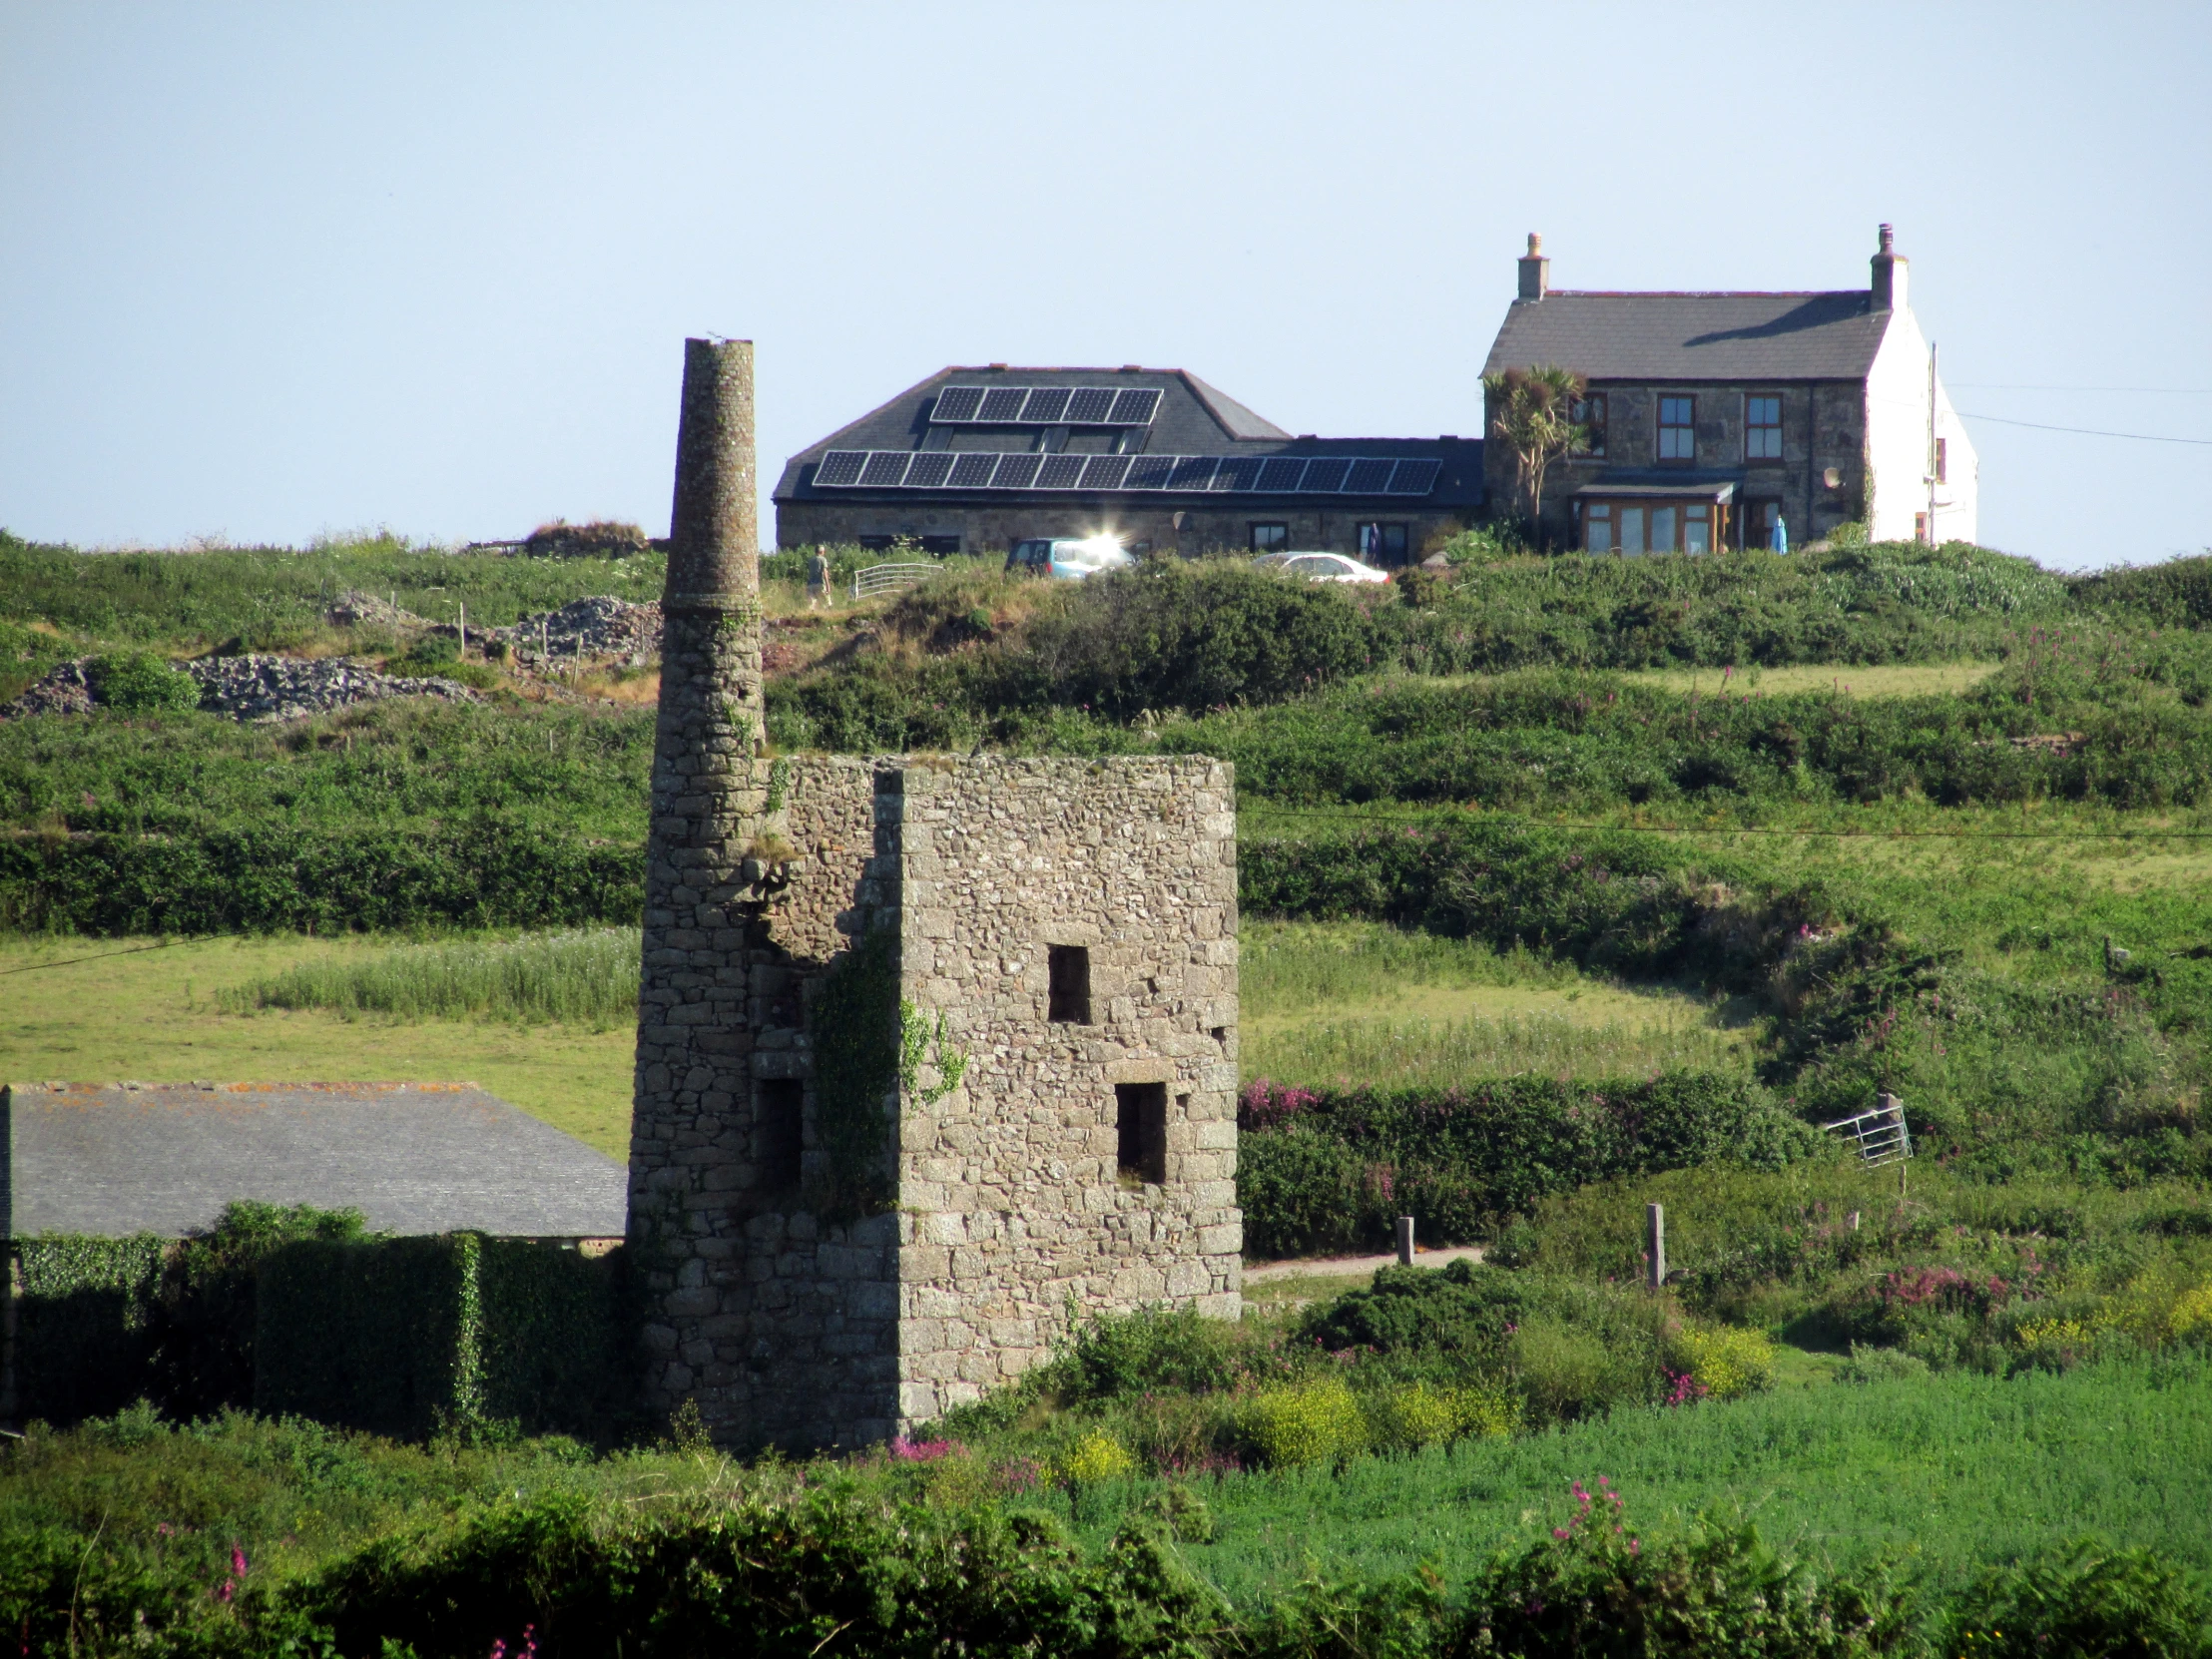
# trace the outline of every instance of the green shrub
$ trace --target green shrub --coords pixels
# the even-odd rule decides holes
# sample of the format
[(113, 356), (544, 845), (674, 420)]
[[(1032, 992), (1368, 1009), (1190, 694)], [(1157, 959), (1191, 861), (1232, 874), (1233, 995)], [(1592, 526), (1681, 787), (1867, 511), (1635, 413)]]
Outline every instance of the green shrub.
[(1708, 1396), (1718, 1399), (1734, 1399), (1772, 1385), (1776, 1355), (1773, 1342), (1762, 1331), (1689, 1327), (1678, 1331), (1670, 1343), (1671, 1357), (1680, 1371), (1692, 1377)]
[(1918, 1381), (1929, 1377), (1931, 1369), (1925, 1360), (1898, 1350), (1874, 1347), (1853, 1343), (1846, 1361), (1836, 1369), (1836, 1380), (1841, 1382), (1864, 1383)]
[(2113, 1549), (2083, 1540), (2057, 1559), (1992, 1568), (1953, 1604), (1939, 1624), (1939, 1652), (1968, 1659), (2045, 1659), (2049, 1656), (2140, 1656), (2144, 1659), (2199, 1659), (2212, 1653), (2212, 1600), (2201, 1580), (2147, 1549)]
[(1503, 1270), (1461, 1259), (1437, 1271), (1413, 1266), (1379, 1269), (1370, 1288), (1351, 1291), (1307, 1311), (1297, 1334), (1329, 1350), (1367, 1349), (1389, 1355), (1437, 1354), (1470, 1361), (1492, 1360), (1500, 1353), (1514, 1326), (1527, 1314), (1531, 1293), (1526, 1281)]
[(1232, 1387), (1239, 1372), (1236, 1328), (1220, 1320), (1202, 1317), (1194, 1306), (1179, 1309), (1149, 1308), (1126, 1315), (1104, 1314), (1082, 1326), (1062, 1368), (1069, 1391), (1081, 1398), (1108, 1399), (1159, 1389), (1203, 1391)]
[(1276, 1467), (1291, 1467), (1341, 1461), (1366, 1448), (1369, 1426), (1356, 1396), (1343, 1379), (1327, 1377), (1308, 1382), (1262, 1389), (1247, 1407), (1247, 1432), (1264, 1461)]
[(130, 652), (93, 657), (85, 665), (86, 678), (99, 705), (129, 713), (192, 710), (201, 706), (200, 683), (149, 652)]

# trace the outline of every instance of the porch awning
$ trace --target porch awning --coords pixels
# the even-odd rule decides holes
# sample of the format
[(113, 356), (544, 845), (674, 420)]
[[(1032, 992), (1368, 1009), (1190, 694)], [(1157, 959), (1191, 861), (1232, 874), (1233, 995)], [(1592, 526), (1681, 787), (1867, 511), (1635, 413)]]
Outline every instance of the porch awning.
[(1732, 503), (1743, 480), (1743, 474), (1692, 470), (1658, 471), (1640, 469), (1608, 471), (1584, 483), (1573, 492), (1577, 499), (1647, 499)]

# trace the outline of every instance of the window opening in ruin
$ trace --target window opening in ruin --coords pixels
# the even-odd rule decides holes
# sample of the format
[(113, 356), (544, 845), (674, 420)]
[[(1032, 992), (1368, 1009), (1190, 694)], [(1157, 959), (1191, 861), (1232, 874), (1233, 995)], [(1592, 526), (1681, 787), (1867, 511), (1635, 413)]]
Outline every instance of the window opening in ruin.
[(804, 1084), (796, 1079), (761, 1080), (757, 1085), (756, 1120), (760, 1186), (766, 1191), (789, 1191), (800, 1186), (802, 1173)]
[(1166, 1181), (1167, 1092), (1165, 1083), (1116, 1084), (1118, 1172), (1150, 1184), (1162, 1184)]
[(1087, 946), (1053, 945), (1048, 947), (1049, 1021), (1085, 1024), (1091, 1023), (1090, 967)]

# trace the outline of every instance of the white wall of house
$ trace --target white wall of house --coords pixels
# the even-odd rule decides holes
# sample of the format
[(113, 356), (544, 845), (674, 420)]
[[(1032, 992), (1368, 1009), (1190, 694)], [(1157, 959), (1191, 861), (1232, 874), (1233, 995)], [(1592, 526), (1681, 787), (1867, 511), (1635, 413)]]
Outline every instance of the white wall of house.
[[(1933, 455), (1930, 440), (1931, 350), (1909, 305), (1899, 303), (1866, 379), (1866, 444), (1869, 475), (1868, 525), (1871, 538), (1880, 541), (1916, 540), (1920, 516), (1930, 510)], [(1978, 461), (1972, 446), (1938, 378), (1935, 385), (1936, 410), (1934, 435), (1944, 442), (1944, 478), (1934, 485), (1934, 541), (1974, 540), (1977, 532)]]

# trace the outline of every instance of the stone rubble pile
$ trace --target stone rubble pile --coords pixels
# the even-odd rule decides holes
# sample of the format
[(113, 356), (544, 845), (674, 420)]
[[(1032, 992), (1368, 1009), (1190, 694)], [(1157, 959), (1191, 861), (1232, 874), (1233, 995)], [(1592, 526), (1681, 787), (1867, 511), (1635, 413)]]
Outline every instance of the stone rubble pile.
[(96, 701), (86, 673), (85, 659), (61, 664), (10, 703), (0, 707), (0, 718), (15, 719), (44, 714), (88, 713)]
[[(265, 654), (188, 662), (177, 666), (201, 686), (201, 709), (254, 723), (294, 720), (365, 701), (404, 696), (428, 696), (451, 702), (481, 701), (478, 692), (443, 678), (406, 678), (383, 675), (356, 659), (297, 660)], [(0, 706), (0, 718), (15, 719), (39, 715), (89, 713), (98, 702), (86, 675), (86, 658), (60, 665), (10, 704)]]
[(470, 629), (471, 646), (480, 640), (504, 642), (512, 659), (525, 665), (558, 667), (577, 659), (623, 658), (630, 666), (638, 666), (661, 651), (662, 612), (658, 602), (633, 603), (612, 595), (581, 598), (550, 612), (523, 617), (509, 628)]
[(480, 694), (456, 682), (440, 678), (403, 678), (380, 674), (360, 660), (344, 658), (307, 660), (262, 655), (187, 662), (181, 668), (201, 683), (203, 709), (258, 723), (299, 719), (357, 703), (393, 697), (428, 696), (451, 702), (480, 702)]
[(325, 614), (331, 624), (344, 627), (363, 626), (383, 627), (402, 632), (425, 630), (432, 626), (428, 620), (399, 606), (385, 596), (354, 590), (346, 590)]

